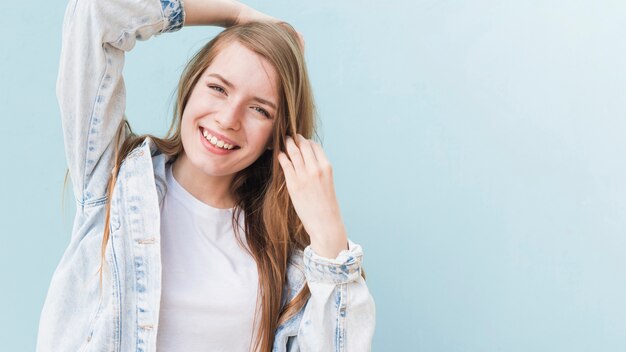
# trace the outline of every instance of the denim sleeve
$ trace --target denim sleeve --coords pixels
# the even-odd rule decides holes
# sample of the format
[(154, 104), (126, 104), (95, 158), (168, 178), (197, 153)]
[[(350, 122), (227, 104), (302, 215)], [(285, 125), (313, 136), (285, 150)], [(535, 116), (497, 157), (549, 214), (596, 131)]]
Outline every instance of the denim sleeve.
[(73, 192), (79, 207), (102, 203), (105, 199), (107, 182), (113, 168), (115, 151), (114, 140), (115, 132), (124, 118), (126, 93), (122, 75), (125, 53), (134, 47), (136, 40), (146, 40), (157, 34), (179, 30), (183, 26), (184, 14), (181, 0), (70, 0), (66, 7), (62, 30), (62, 47), (56, 89), (61, 114), (66, 158), (73, 186)]
[(311, 296), (305, 308), (300, 324), (298, 335), (298, 343), (301, 350), (306, 351), (370, 351), (375, 327), (375, 303), (361, 274), (361, 264), (363, 253), (361, 246), (348, 239), (348, 250), (341, 251), (335, 259), (324, 258), (316, 254), (310, 245), (305, 248), (304, 257), (305, 275)]

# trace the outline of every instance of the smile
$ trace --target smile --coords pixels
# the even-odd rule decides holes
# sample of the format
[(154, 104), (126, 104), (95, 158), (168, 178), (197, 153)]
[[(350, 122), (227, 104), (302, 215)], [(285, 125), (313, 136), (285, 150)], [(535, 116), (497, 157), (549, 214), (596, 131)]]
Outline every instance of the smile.
[(221, 155), (228, 154), (240, 148), (240, 147), (230, 143), (224, 141), (213, 135), (203, 128), (201, 126), (199, 129), (201, 141), (204, 146), (210, 151), (216, 154)]
[(213, 145), (221, 148), (230, 150), (234, 148), (235, 146), (226, 142), (211, 134), (206, 130), (202, 130), (203, 136)]

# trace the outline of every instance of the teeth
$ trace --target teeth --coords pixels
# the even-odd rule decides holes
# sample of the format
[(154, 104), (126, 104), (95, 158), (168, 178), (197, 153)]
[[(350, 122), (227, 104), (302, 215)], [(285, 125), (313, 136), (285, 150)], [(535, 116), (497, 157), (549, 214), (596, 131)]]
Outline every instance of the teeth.
[(234, 148), (234, 146), (224, 142), (225, 141), (220, 140), (216, 137), (210, 134), (205, 130), (203, 130), (203, 136), (212, 144), (220, 148), (230, 150)]

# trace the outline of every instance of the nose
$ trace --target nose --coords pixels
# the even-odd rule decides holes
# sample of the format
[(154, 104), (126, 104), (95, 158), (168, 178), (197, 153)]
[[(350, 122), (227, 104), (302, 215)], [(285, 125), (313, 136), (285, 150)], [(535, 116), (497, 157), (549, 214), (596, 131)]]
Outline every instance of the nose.
[(221, 110), (217, 112), (215, 119), (217, 124), (223, 129), (227, 129), (238, 130), (240, 126), (240, 119), (241, 113), (238, 104), (234, 103), (230, 103), (228, 104), (224, 104)]

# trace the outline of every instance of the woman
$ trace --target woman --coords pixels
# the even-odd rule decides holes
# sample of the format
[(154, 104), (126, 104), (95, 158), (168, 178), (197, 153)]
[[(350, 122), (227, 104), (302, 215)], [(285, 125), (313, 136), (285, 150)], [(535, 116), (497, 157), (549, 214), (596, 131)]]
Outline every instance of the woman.
[[(314, 107), (300, 40), (291, 26), (236, 2), (220, 0), (206, 1), (181, 0), (70, 0), (65, 15), (57, 94), (61, 109), (66, 155), (78, 208), (70, 242), (54, 274), (42, 312), (37, 351), (355, 351), (369, 351), (375, 324), (375, 305), (363, 278), (361, 246), (347, 239), (333, 187), (331, 168), (319, 144), (309, 140), (314, 133)], [(165, 138), (134, 134), (124, 117), (125, 92), (122, 74), (124, 55), (133, 48), (137, 40), (199, 24), (230, 27), (206, 44), (191, 60), (181, 76), (173, 122)]]

